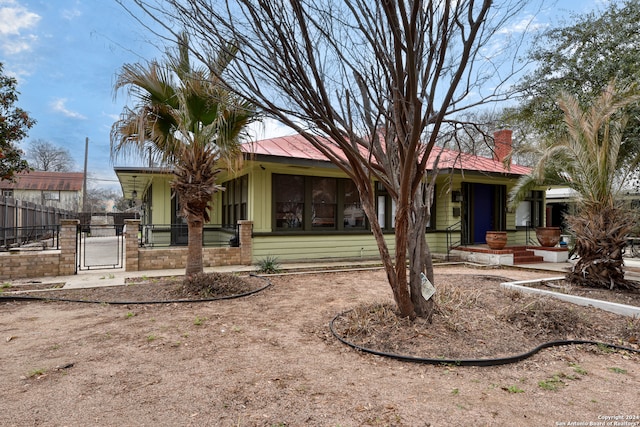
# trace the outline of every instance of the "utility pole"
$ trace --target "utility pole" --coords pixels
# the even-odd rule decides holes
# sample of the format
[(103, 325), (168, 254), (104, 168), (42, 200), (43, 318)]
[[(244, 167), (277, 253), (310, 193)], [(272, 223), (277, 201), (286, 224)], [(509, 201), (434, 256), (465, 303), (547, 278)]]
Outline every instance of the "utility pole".
[(85, 144), (84, 168), (83, 183), (83, 212), (87, 212), (87, 169), (88, 147), (89, 139), (90, 138), (86, 137)]

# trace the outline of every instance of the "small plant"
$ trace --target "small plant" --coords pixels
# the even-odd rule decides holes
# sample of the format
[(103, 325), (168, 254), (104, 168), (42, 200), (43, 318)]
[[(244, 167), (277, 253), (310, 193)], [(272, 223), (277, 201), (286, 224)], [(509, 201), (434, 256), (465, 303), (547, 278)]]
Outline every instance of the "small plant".
[(458, 388), (454, 388), (451, 392), (452, 395), (457, 395), (459, 394), (459, 390)]
[(6, 282), (1, 285), (2, 290), (3, 289), (6, 289), (11, 287), (12, 285), (10, 283)]
[(135, 316), (135, 313), (131, 312), (126, 312), (128, 313), (124, 316), (127, 318), (131, 318)]
[(201, 326), (205, 320), (207, 320), (206, 318), (202, 318), (198, 316), (195, 317), (193, 324), (197, 326)]
[(276, 274), (281, 272), (281, 267), (278, 261), (278, 258), (273, 256), (267, 256), (267, 257), (259, 261), (257, 265), (259, 273), (268, 274)]
[(158, 338), (154, 335), (152, 334), (147, 336), (147, 341), (150, 342), (151, 342), (157, 339)]
[(605, 344), (599, 343), (598, 342), (597, 346), (600, 351), (604, 353), (613, 353), (615, 350), (611, 347)]
[(607, 368), (609, 369), (609, 371), (620, 374), (627, 374), (627, 370), (620, 368), (616, 367)]
[(523, 392), (525, 391), (517, 386), (512, 386), (502, 388), (506, 391), (510, 393), (525, 393)]
[(588, 372), (577, 364), (574, 363), (570, 363), (570, 365), (576, 373), (582, 375), (586, 375), (587, 373)]
[(546, 390), (552, 391), (556, 391), (561, 387), (565, 385), (564, 381), (561, 380), (560, 375), (555, 375), (551, 378), (538, 382), (538, 386), (543, 389)]
[(40, 377), (44, 375), (46, 373), (46, 369), (42, 368), (38, 369), (35, 369), (29, 372), (27, 376), (29, 378)]

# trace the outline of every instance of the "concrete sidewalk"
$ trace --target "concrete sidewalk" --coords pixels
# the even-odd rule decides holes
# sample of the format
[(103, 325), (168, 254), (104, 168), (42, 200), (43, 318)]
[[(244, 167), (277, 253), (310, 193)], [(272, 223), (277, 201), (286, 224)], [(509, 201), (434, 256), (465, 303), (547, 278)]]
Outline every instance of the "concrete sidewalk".
[[(124, 285), (127, 278), (142, 277), (184, 276), (184, 269), (174, 269), (128, 272), (122, 269), (112, 269), (79, 271), (77, 275), (25, 279), (7, 280), (6, 282), (17, 284), (35, 283), (44, 284), (59, 284), (64, 283), (63, 289), (83, 288)], [(318, 270), (324, 271), (360, 268), (372, 268), (381, 267), (380, 261), (375, 260), (371, 261), (330, 261), (286, 263), (280, 265), (281, 272), (309, 271)], [(552, 274), (563, 275), (571, 266), (570, 262), (558, 263), (543, 262), (545, 263), (527, 264), (507, 267), (531, 270), (546, 271)], [(205, 272), (248, 273), (257, 271), (258, 267), (254, 265), (234, 265), (230, 266), (205, 268)], [(631, 279), (640, 281), (640, 258), (625, 258), (625, 264), (627, 268), (627, 275)], [(441, 265), (461, 264), (459, 263), (439, 263), (435, 266)]]

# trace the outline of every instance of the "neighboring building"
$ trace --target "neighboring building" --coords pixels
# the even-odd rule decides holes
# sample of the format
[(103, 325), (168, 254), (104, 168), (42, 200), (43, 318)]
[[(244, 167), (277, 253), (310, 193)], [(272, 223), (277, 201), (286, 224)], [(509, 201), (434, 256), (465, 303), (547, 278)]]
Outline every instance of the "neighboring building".
[[(253, 221), (253, 259), (257, 261), (273, 255), (280, 260), (296, 260), (330, 258), (374, 258), (380, 255), (361, 206), (356, 188), (349, 178), (298, 134), (259, 141), (245, 145), (246, 161), (242, 170), (234, 177), (222, 177), (220, 181), (226, 190), (216, 194), (212, 204), (211, 223), (231, 227), (239, 220)], [(528, 228), (544, 225), (544, 191), (535, 191), (514, 211), (507, 209), (507, 195), (519, 177), (528, 173), (531, 169), (517, 165), (504, 165), (503, 160), (511, 149), (511, 130), (496, 132), (495, 158), (489, 158), (470, 155), (445, 149), (432, 152), (432, 160), (439, 154), (438, 175), (431, 219), (426, 234), (432, 253), (447, 253), (452, 246), (484, 244), (486, 230), (502, 230), (508, 232), (509, 245), (525, 245), (529, 236)], [(143, 229), (148, 226), (149, 233), (143, 233), (143, 243), (154, 244), (159, 241), (172, 245), (186, 244), (186, 229), (180, 216), (178, 197), (172, 197), (170, 172), (159, 168), (116, 167), (115, 170), (126, 197), (134, 193), (141, 204)], [(394, 204), (382, 186), (377, 186), (376, 203), (379, 222), (389, 235), (393, 235)], [(163, 229), (166, 234), (160, 239), (159, 231)], [(391, 237), (388, 241), (393, 248), (394, 241)]]
[(10, 197), (14, 199), (41, 205), (53, 207), (63, 210), (77, 212), (82, 205), (83, 195), (83, 188), (84, 174), (80, 172), (60, 172), (38, 171), (31, 171), (15, 175), (15, 182), (4, 181), (0, 181), (0, 189), (4, 197)]

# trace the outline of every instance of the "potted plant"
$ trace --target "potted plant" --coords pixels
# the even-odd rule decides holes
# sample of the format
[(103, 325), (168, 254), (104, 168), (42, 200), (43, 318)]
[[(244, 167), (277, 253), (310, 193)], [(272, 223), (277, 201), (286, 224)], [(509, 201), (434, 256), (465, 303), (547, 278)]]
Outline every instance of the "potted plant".
[(486, 242), (490, 249), (498, 250), (502, 249), (506, 246), (507, 242), (507, 231), (487, 231), (485, 237)]
[(559, 242), (561, 237), (561, 231), (560, 227), (537, 227), (535, 230), (537, 239), (541, 246), (546, 247), (552, 247), (556, 246)]

